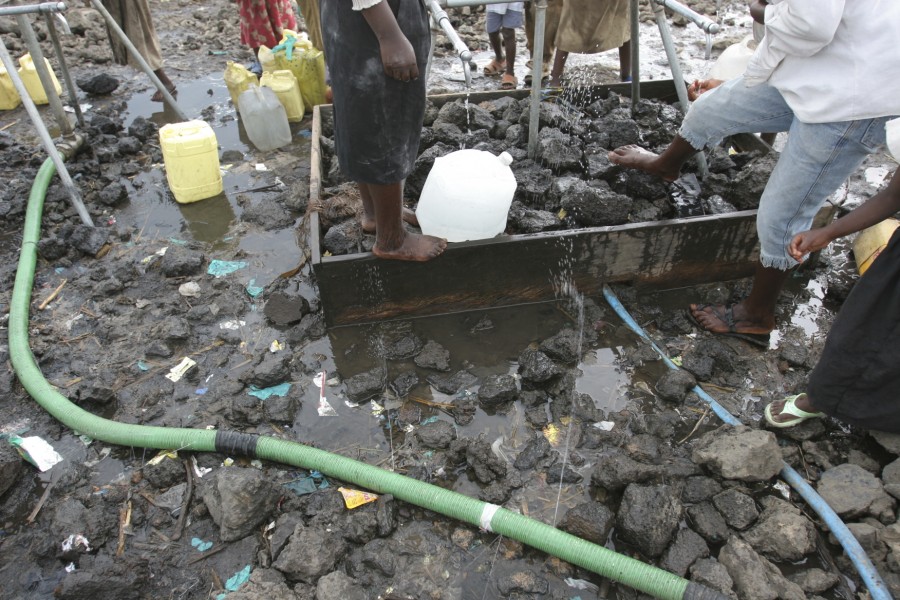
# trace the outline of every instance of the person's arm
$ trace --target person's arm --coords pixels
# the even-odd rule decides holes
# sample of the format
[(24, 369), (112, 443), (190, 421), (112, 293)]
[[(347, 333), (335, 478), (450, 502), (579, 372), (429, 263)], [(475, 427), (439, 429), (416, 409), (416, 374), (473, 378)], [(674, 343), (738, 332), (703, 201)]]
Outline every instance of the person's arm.
[(818, 52), (831, 42), (842, 19), (846, 0), (784, 0), (778, 3), (765, 4), (763, 21), (766, 26), (766, 36), (769, 40), (772, 51), (782, 53), (787, 56), (810, 56)]
[(761, 24), (765, 24), (765, 9), (767, 5), (767, 0), (753, 0), (749, 8), (750, 14), (754, 21)]
[(846, 215), (824, 227), (802, 232), (793, 237), (787, 249), (794, 259), (800, 261), (805, 254), (822, 249), (836, 239), (860, 231), (900, 212), (900, 169), (894, 174), (887, 187), (867, 201)]
[(418, 78), (419, 73), (415, 53), (410, 42), (402, 32), (390, 7), (386, 1), (383, 0), (362, 10), (362, 14), (379, 41), (381, 56), (385, 72), (389, 77), (403, 81), (407, 81)]

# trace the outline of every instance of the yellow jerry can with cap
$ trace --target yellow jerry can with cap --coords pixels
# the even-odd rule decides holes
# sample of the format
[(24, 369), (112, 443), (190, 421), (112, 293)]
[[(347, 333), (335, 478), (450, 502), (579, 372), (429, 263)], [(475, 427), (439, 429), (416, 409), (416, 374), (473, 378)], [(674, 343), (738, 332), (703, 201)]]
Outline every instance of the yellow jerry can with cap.
[(298, 122), (302, 120), (304, 116), (304, 105), (298, 81), (293, 73), (289, 70), (278, 70), (271, 72), (264, 72), (260, 81), (260, 85), (271, 88), (275, 93), (281, 103), (285, 108), (289, 122)]
[(0, 63), (0, 110), (10, 110), (18, 107), (21, 103), (21, 99), (15, 88), (9, 73), (4, 66)]
[(185, 122), (164, 125), (159, 131), (160, 146), (162, 151), (168, 184), (177, 202), (185, 204), (216, 196), (223, 191), (223, 184), (220, 170), (217, 141), (214, 131), (206, 121), (194, 120)]
[(853, 246), (854, 257), (857, 264), (858, 271), (862, 276), (873, 262), (886, 247), (895, 231), (900, 226), (900, 222), (896, 219), (887, 219), (860, 232), (854, 241)]
[[(39, 105), (48, 104), (49, 100), (31, 56), (30, 54), (26, 54), (19, 59), (20, 69), (19, 67), (18, 72), (22, 80), (29, 95), (35, 104)], [(44, 58), (45, 64), (50, 74), (56, 94), (61, 96), (62, 88), (56, 76), (48, 59)]]
[(256, 75), (251, 72), (244, 66), (229, 60), (224, 73), (224, 80), (234, 106), (238, 111), (238, 98), (242, 92), (252, 85), (259, 85), (259, 81)]

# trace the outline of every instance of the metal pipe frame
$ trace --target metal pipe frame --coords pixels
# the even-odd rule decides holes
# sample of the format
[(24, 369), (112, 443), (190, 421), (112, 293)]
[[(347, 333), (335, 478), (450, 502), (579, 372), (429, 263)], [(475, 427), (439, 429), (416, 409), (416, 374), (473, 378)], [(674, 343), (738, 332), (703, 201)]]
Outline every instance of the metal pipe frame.
[(634, 112), (641, 98), (640, 89), (640, 53), (639, 49), (640, 43), (639, 0), (631, 0), (630, 7), (630, 16), (631, 42), (630, 46), (631, 52), (631, 88), (632, 112)]
[(31, 22), (26, 14), (19, 14), (15, 17), (20, 30), (20, 34), (29, 52), (47, 98), (52, 113), (63, 136), (72, 135), (73, 128), (66, 114), (59, 96), (56, 91), (51, 73), (47, 66), (42, 50), (32, 27)]
[(27, 14), (63, 12), (68, 9), (64, 2), (46, 2), (34, 5), (24, 5), (2, 8), (0, 8), (0, 16), (11, 16)]
[(543, 52), (545, 39), (547, 0), (535, 0), (535, 17), (532, 59), (532, 86), (531, 93), (527, 152), (530, 159), (537, 160), (539, 137), (539, 122), (541, 98), (541, 89), (543, 69)]
[(65, 25), (64, 17), (61, 14), (48, 12), (44, 14), (48, 31), (58, 60), (59, 65), (68, 93), (70, 103), (74, 111), (78, 124), (84, 128), (84, 118), (77, 97), (76, 90), (66, 63), (55, 25), (53, 21), (56, 18), (62, 19)]
[(437, 0), (441, 7), (450, 8), (457, 8), (469, 6), (476, 6), (509, 2), (511, 0)]
[(43, 122), (36, 106), (27, 91), (23, 82), (18, 74), (12, 59), (2, 39), (0, 39), (0, 58), (10, 77), (34, 126), (37, 130), (43, 146), (51, 159), (64, 186), (69, 195), (70, 201), (84, 224), (93, 227), (94, 225), (89, 213), (83, 203), (78, 189), (68, 172), (62, 157), (53, 142), (52, 138)]
[[(685, 114), (691, 105), (687, 94), (687, 89), (673, 40), (668, 25), (662, 3), (657, 0), (654, 11), (662, 40), (667, 56), (678, 98)], [(705, 178), (709, 174), (706, 158), (701, 150), (696, 156), (701, 175)]]
[(686, 6), (681, 4), (675, 0), (652, 0), (657, 6), (666, 8), (686, 18), (691, 21), (707, 33), (714, 34), (720, 32), (720, 25)]
[(139, 52), (125, 33), (102, 4), (101, 0), (91, 0), (91, 6), (97, 10), (103, 17), (109, 27), (123, 43), (131, 56), (140, 66), (160, 92), (166, 103), (175, 111), (179, 118), (185, 121), (190, 120), (184, 111), (180, 108), (171, 94), (165, 87)]

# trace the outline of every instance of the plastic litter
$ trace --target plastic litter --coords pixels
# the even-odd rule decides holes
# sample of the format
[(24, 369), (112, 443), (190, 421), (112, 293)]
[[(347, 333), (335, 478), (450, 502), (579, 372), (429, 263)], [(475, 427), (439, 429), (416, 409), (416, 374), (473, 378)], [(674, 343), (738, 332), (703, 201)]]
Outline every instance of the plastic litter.
[(230, 321), (225, 321), (219, 324), (219, 328), (223, 330), (230, 330), (235, 331), (246, 325), (246, 322), (242, 320), (228, 320)]
[(319, 416), (339, 416), (335, 410), (327, 400), (325, 395), (326, 371), (320, 371), (313, 379), (314, 384), (319, 387), (320, 391), (318, 410)]
[(340, 487), (338, 490), (344, 498), (345, 504), (348, 509), (352, 509), (367, 503), (372, 502), (378, 499), (378, 495), (371, 493)]
[(203, 552), (209, 549), (213, 546), (213, 543), (211, 542), (201, 540), (200, 538), (194, 537), (191, 541), (192, 547), (196, 548), (199, 552)]
[(610, 421), (602, 421), (593, 424), (593, 428), (594, 427), (603, 431), (611, 431), (615, 427), (615, 423)]
[(167, 251), (168, 247), (163, 247), (155, 253), (144, 258), (141, 261), (142, 264), (147, 264), (159, 257), (163, 257)]
[(212, 471), (212, 469), (205, 467), (201, 468), (198, 464), (195, 456), (192, 455), (191, 458), (192, 467), (195, 475), (199, 478), (201, 478)]
[(136, 364), (138, 368), (142, 371), (147, 371), (151, 368), (149, 364), (142, 360), (138, 360)]
[(150, 465), (156, 465), (160, 463), (167, 458), (175, 460), (179, 459), (177, 451), (171, 450), (163, 450), (156, 454), (147, 464)]
[(210, 262), (207, 273), (217, 278), (225, 276), (247, 267), (247, 262), (243, 261), (227, 261), (215, 259)]
[(704, 215), (705, 213), (700, 196), (701, 190), (699, 181), (693, 173), (688, 173), (683, 175), (669, 185), (668, 193), (669, 199), (675, 210), (676, 217), (680, 218)]
[(264, 401), (274, 395), (276, 396), (283, 397), (288, 393), (291, 387), (291, 382), (286, 382), (281, 384), (261, 389), (255, 386), (251, 385), (248, 394)]
[(570, 577), (565, 579), (564, 581), (567, 585), (576, 589), (588, 590), (595, 592), (599, 591), (599, 586), (588, 581), (580, 579), (575, 579)]
[(68, 552), (75, 550), (83, 549), (84, 552), (90, 552), (91, 550), (88, 539), (84, 536), (80, 534), (71, 534), (61, 544), (62, 552)]
[(179, 381), (190, 369), (196, 365), (196, 361), (188, 357), (184, 357), (179, 364), (173, 367), (165, 377), (173, 382)]
[(296, 479), (283, 484), (284, 487), (293, 491), (299, 495), (309, 494), (321, 489), (325, 489), (330, 487), (328, 482), (320, 472), (316, 471), (312, 471), (307, 477)]
[(247, 292), (251, 297), (255, 298), (259, 296), (264, 290), (264, 288), (260, 286), (255, 286), (255, 279), (251, 279), (245, 288)]
[(226, 592), (218, 594), (216, 597), (217, 600), (221, 600), (226, 597), (228, 593), (236, 591), (245, 583), (249, 580), (251, 569), (251, 565), (247, 565), (241, 570), (237, 572), (225, 582), (225, 586)]
[(9, 437), (10, 443), (24, 459), (36, 467), (42, 472), (47, 471), (55, 465), (63, 460), (62, 456), (58, 454), (50, 444), (41, 438), (36, 436), (31, 436), (23, 438), (15, 435)]
[(179, 286), (178, 290), (179, 294), (185, 297), (200, 297), (202, 293), (199, 284), (195, 282), (188, 282)]
[(277, 353), (285, 348), (285, 344), (277, 340), (273, 340), (269, 347), (269, 351), (272, 353)]

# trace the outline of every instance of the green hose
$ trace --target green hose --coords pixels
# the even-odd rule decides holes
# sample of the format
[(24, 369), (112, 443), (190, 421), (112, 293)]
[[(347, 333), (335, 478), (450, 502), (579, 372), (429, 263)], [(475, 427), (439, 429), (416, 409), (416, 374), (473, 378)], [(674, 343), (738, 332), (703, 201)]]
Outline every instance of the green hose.
[(26, 215), (22, 248), (10, 307), (9, 328), (9, 347), (13, 367), (24, 388), (50, 414), (69, 428), (106, 443), (134, 447), (217, 452), (265, 459), (311, 470), (369, 489), (517, 540), (571, 563), (663, 600), (725, 600), (722, 594), (668, 572), (568, 534), (549, 525), (482, 501), (351, 459), (289, 441), (237, 432), (130, 425), (103, 419), (76, 406), (49, 384), (40, 371), (29, 346), (28, 333), (29, 307), (37, 259), (37, 250), (44, 199), (56, 167), (48, 159), (40, 169), (32, 187)]

